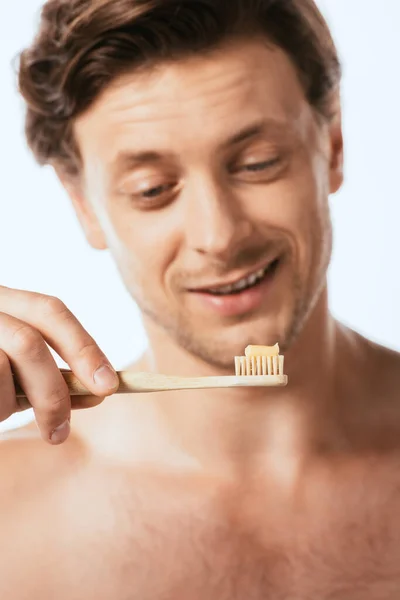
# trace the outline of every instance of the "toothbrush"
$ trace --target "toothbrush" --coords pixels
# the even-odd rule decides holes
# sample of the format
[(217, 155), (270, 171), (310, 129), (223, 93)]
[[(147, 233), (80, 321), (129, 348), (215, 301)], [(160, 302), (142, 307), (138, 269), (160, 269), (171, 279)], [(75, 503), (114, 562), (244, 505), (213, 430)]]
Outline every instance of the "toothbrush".
[[(245, 351), (245, 356), (235, 358), (235, 376), (183, 377), (149, 373), (133, 373), (129, 371), (117, 371), (120, 383), (114, 394), (142, 393), (179, 390), (223, 388), (258, 387), (282, 387), (287, 385), (288, 379), (283, 370), (284, 364), (284, 357), (279, 355), (279, 347), (277, 343), (275, 346), (248, 346)], [(67, 370), (61, 370), (62, 375), (66, 382), (71, 396), (92, 395), (72, 372)], [(26, 397), (24, 392), (17, 380), (14, 378), (17, 398)]]

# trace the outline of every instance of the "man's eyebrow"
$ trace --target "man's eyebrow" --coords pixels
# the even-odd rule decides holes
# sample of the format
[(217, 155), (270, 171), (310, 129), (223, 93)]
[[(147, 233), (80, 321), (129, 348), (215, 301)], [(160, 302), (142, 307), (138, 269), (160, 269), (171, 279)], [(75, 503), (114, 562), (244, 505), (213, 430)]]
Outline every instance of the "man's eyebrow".
[(128, 170), (135, 166), (144, 164), (160, 162), (164, 157), (159, 153), (155, 151), (120, 151), (117, 155), (113, 161), (113, 165), (116, 171), (121, 172)]
[(288, 134), (288, 126), (284, 122), (273, 120), (262, 120), (245, 127), (228, 139), (224, 144), (226, 147), (239, 144), (252, 138), (259, 136), (259, 135), (271, 133)]

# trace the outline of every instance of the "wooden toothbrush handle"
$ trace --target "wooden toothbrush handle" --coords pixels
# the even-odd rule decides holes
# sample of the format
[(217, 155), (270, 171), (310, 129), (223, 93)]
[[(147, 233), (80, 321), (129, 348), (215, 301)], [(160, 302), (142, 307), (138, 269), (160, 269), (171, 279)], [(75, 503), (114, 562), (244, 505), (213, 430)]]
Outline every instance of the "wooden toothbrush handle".
[[(286, 375), (250, 376), (225, 376), (203, 377), (183, 377), (167, 375), (147, 373), (135, 373), (128, 371), (117, 371), (120, 383), (118, 388), (113, 394), (138, 393), (142, 393), (162, 391), (206, 389), (225, 388), (254, 387), (281, 387), (287, 385), (288, 379)], [(71, 371), (61, 370), (62, 375), (67, 383), (71, 396), (92, 395), (87, 388), (83, 385)], [(14, 376), (16, 392), (18, 398), (26, 398), (26, 395)]]
[[(61, 369), (61, 373), (63, 377), (66, 382), (71, 395), (75, 396), (86, 395), (93, 395), (82, 384), (74, 374), (73, 372), (67, 370)], [(14, 374), (14, 384), (16, 392), (16, 396), (19, 398), (26, 398), (26, 395), (23, 389), (16, 376)]]

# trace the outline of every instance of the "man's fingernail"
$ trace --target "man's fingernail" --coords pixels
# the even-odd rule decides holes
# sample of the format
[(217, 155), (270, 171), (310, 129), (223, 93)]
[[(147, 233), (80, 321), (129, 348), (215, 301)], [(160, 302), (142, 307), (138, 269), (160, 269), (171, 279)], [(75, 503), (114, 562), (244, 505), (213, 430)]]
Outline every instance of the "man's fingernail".
[(100, 386), (104, 389), (108, 389), (110, 390), (115, 388), (118, 384), (118, 376), (112, 368), (107, 365), (102, 365), (94, 374), (94, 381), (96, 385)]
[(70, 421), (68, 418), (68, 420), (58, 427), (53, 431), (50, 437), (52, 444), (60, 444), (64, 442), (68, 437), (70, 432)]

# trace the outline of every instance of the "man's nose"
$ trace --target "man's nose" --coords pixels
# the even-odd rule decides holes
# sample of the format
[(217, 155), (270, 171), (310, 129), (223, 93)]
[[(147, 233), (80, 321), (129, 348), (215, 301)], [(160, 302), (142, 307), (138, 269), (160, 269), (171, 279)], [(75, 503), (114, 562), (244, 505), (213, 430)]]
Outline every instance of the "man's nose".
[(197, 253), (221, 260), (228, 260), (234, 252), (252, 238), (253, 228), (244, 211), (239, 200), (230, 189), (224, 189), (222, 185), (214, 182), (203, 182), (193, 187), (188, 196), (185, 227), (188, 246)]

